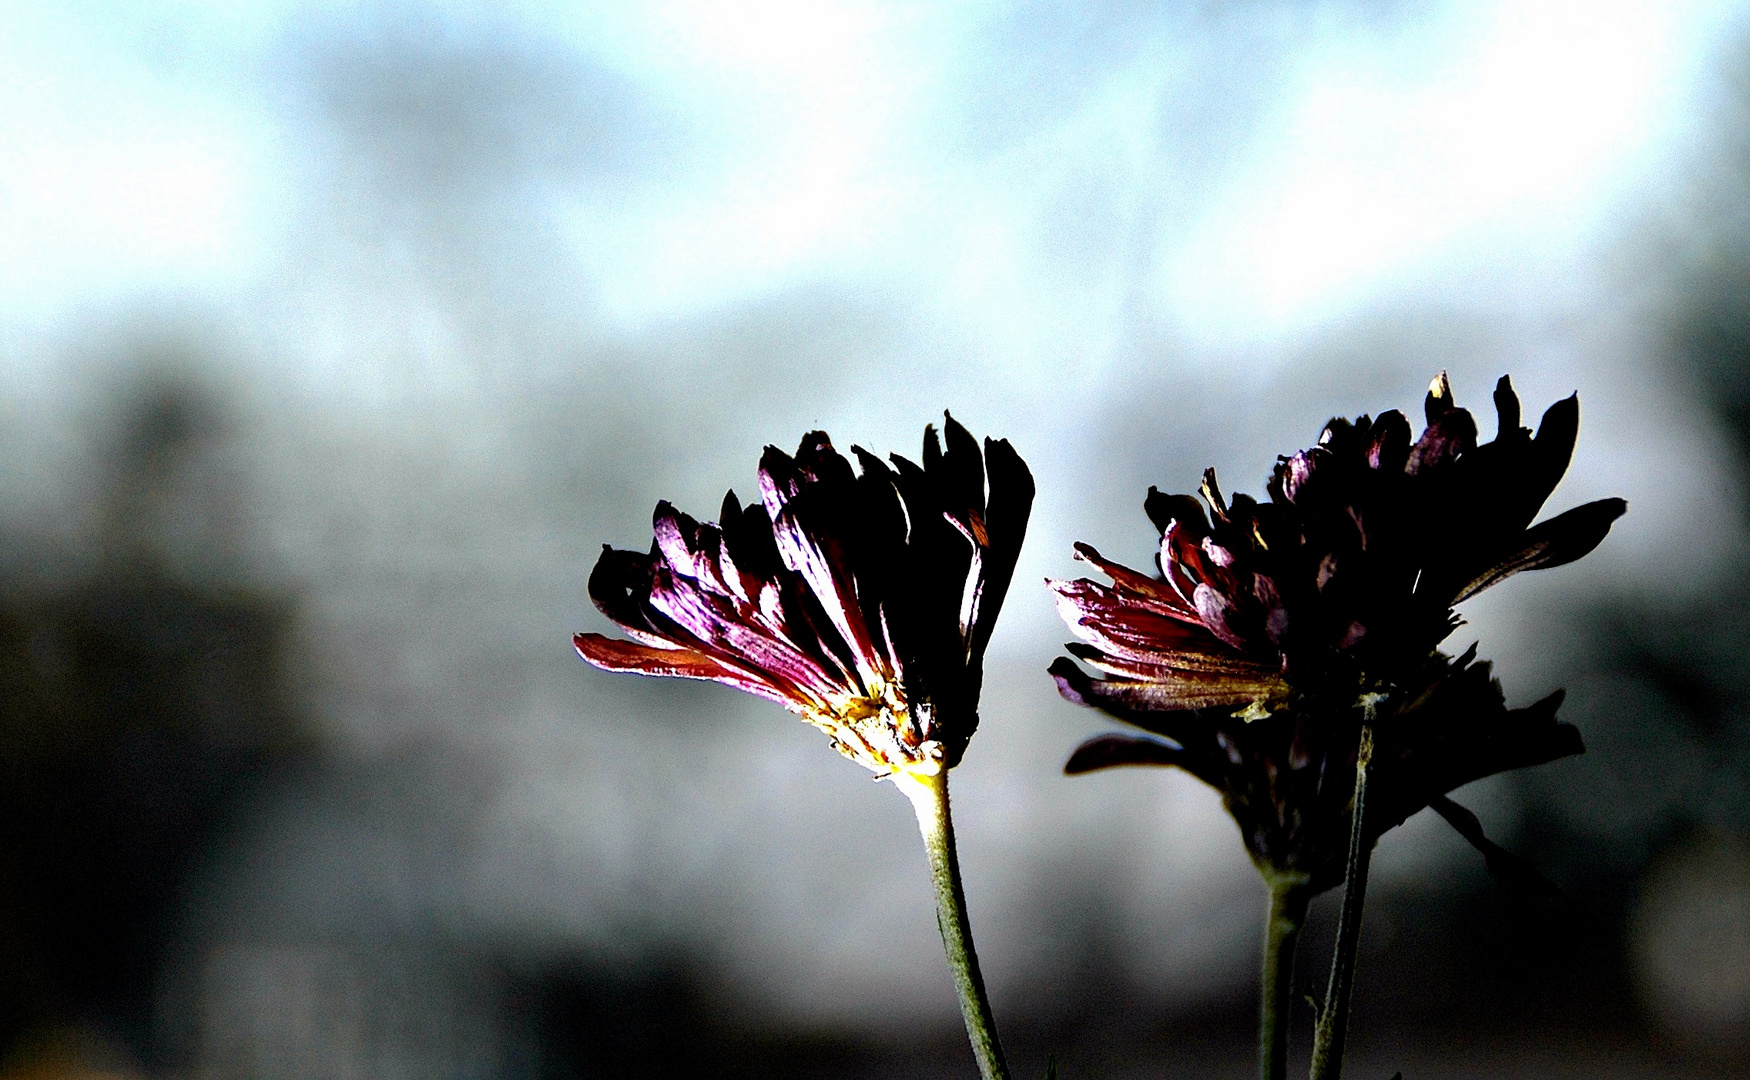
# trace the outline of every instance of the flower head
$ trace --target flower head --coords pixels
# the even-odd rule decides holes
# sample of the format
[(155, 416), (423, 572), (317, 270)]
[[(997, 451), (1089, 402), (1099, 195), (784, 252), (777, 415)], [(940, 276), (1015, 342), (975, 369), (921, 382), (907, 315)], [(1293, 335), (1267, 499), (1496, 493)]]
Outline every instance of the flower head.
[[(1255, 863), (1269, 871), (1303, 875), (1318, 892), (1342, 882), (1360, 722), (1359, 711), (1286, 708), (1249, 720), (1231, 708), (1152, 711), (1102, 704), (1100, 708), (1160, 738), (1111, 733), (1088, 740), (1073, 754), (1064, 771), (1076, 774), (1122, 765), (1167, 765), (1180, 767), (1219, 791)], [(1583, 752), (1579, 731), (1554, 717), (1563, 695), (1559, 691), (1528, 707), (1509, 710), (1487, 663), (1474, 662), (1475, 646), (1458, 659), (1432, 655), (1378, 728), (1366, 828), (1370, 843), (1421, 809), (1434, 805), (1443, 815), (1465, 814), (1444, 799), (1445, 794), (1482, 777)], [(1066, 698), (1093, 705), (1089, 677), (1062, 660), (1054, 670)]]
[(1093, 678), (1067, 657), (1051, 666), (1062, 693), (1171, 740), (1105, 735), (1084, 746), (1070, 762), (1071, 772), (1135, 763), (1177, 764), (1221, 790), (1256, 859), (1279, 870), (1297, 867), (1328, 885), (1340, 862), (1364, 702), (1379, 708), (1377, 771), (1389, 811), (1378, 811), (1379, 834), (1459, 785), (1493, 773), (1580, 752), (1578, 734), (1553, 719), (1559, 695), (1522, 710), (1508, 710), (1486, 664), (1444, 658), (1436, 648), (1457, 626), (1454, 605), (1515, 573), (1570, 563), (1596, 547), (1627, 504), (1607, 498), (1531, 524), (1568, 465), (1579, 425), (1576, 397), (1548, 409), (1536, 434), (1520, 426), (1520, 402), (1504, 376), (1493, 395), (1500, 423), (1495, 440), (1478, 445), (1475, 419), (1456, 406), (1444, 372), (1427, 391), (1425, 431), (1414, 441), (1402, 413), (1329, 422), (1314, 448), (1280, 459), (1268, 484), (1268, 501), (1223, 496), (1210, 469), (1197, 499), (1150, 490), (1144, 508), (1161, 533), (1158, 578), (1110, 562), (1086, 544), (1075, 550), (1114, 582), (1051, 581), (1061, 614), (1081, 640), (1067, 648), (1106, 677)]
[(945, 451), (932, 425), (925, 430), (921, 465), (894, 454), (891, 467), (859, 447), (860, 475), (820, 431), (805, 435), (794, 457), (767, 446), (759, 468), (760, 501), (743, 507), (732, 490), (725, 498), (717, 523), (701, 523), (662, 501), (654, 511), (654, 542), (649, 554), (605, 548), (588, 584), (592, 601), (634, 641), (581, 632), (573, 640), (583, 658), (603, 669), (716, 680), (777, 702), (828, 733), (841, 753), (878, 773), (935, 773), (958, 763), (977, 724), (983, 657), (1019, 554), (1034, 494), (1032, 475), (1005, 439), (978, 441), (948, 416)]

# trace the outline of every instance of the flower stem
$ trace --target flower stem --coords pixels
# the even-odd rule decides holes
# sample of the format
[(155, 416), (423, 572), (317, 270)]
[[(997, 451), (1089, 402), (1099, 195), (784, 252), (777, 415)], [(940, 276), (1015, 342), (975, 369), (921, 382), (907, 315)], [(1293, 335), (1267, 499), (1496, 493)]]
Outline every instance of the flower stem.
[(1344, 1050), (1364, 900), (1372, 850), (1365, 828), (1365, 797), (1373, 757), (1375, 705), (1370, 700), (1365, 706), (1358, 751), (1348, 860), (1336, 943), (1329, 985), (1316, 1028), (1311, 1073), (1312, 1080), (1339, 1080)]
[(1295, 948), (1311, 897), (1307, 875), (1269, 871), (1265, 875), (1269, 896), (1264, 935), (1260, 998), (1259, 1043), (1259, 1071), (1261, 1080), (1285, 1080), (1287, 1073), (1287, 1043), (1292, 995), (1292, 979)]
[(895, 783), (912, 801), (931, 866), (938, 907), (938, 924), (949, 965), (953, 973), (969, 1038), (983, 1080), (1009, 1080), (974, 947), (961, 880), (950, 813), (947, 772), (935, 774), (894, 773)]

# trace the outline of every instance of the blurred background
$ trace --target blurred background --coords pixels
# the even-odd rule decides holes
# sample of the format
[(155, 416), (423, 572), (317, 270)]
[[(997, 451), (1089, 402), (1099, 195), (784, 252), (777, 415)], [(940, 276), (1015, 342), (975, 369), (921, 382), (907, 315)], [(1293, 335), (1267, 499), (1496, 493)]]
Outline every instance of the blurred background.
[[(1275, 456), (1309, 444), (1329, 415), (1416, 408), (1440, 368), (1492, 431), (1492, 380), (1510, 371), (1531, 415), (1578, 389), (1586, 417), (1575, 464), (1550, 509), (1622, 494), (1632, 509), (1595, 556), (1480, 597), (1451, 646), (1479, 640), (1516, 705), (1564, 685), (1587, 755), (1459, 791), (1492, 833), (1560, 885), (1555, 901), (1515, 893), (1428, 813), (1381, 842), (1363, 947), (1352, 1076), (1739, 1076), (1750, 1061), (1750, 573), (1744, 464), (1750, 448), (1750, 11), (1731, 3), (694, 1), (483, 5), (151, 2), (0, 4), (0, 1077), (416, 1078), (970, 1075), (920, 849), (905, 803), (784, 712), (721, 687), (608, 676), (576, 661), (568, 634), (606, 627), (583, 593), (599, 544), (643, 548), (658, 498), (709, 517), (727, 487), (749, 495), (760, 448), (825, 426), (841, 444), (911, 454), (940, 410), (1016, 444), (1041, 482), (1031, 535), (989, 662), (983, 727), (955, 781), (973, 924), (1018, 1075), (1090, 1076), (1249, 1076), (1262, 889), (1213, 793), (1166, 770), (1061, 777), (1067, 751), (1104, 722), (1059, 701), (1043, 671), (1065, 634), (1038, 579), (1075, 574), (1073, 539), (1147, 566), (1146, 486), (1188, 491), (1211, 463), (1230, 490), (1259, 491)], [(1302, 945), (1301, 982), (1322, 986), (1336, 897), (1325, 898)]]

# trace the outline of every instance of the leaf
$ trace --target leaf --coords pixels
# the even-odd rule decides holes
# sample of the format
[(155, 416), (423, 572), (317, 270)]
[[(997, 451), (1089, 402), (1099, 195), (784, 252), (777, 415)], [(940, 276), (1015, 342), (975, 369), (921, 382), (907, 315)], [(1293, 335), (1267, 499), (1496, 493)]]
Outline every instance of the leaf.
[(1487, 868), (1498, 880), (1536, 895), (1551, 898), (1559, 896), (1561, 892), (1537, 870), (1528, 863), (1487, 839), (1475, 814), (1444, 796), (1440, 796), (1430, 802), (1430, 806), (1453, 826), (1455, 830), (1483, 854)]

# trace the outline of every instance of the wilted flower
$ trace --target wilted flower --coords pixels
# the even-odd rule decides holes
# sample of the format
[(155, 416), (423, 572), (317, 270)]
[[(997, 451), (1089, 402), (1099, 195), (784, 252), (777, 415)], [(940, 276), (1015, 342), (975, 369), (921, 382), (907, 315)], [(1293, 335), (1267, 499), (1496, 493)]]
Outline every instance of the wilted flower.
[(838, 751), (879, 774), (939, 772), (958, 763), (977, 725), (983, 658), (1021, 547), (1034, 492), (1031, 474), (1006, 440), (985, 440), (983, 454), (971, 435), (949, 416), (944, 426), (945, 453), (933, 427), (926, 428), (921, 466), (895, 454), (890, 467), (861, 448), (853, 448), (862, 466), (859, 476), (822, 431), (805, 435), (794, 457), (767, 446), (758, 471), (761, 501), (744, 507), (730, 491), (716, 523), (700, 523), (663, 502), (655, 509), (653, 546), (648, 554), (605, 548), (588, 584), (591, 598), (634, 642), (580, 632), (573, 641), (585, 660), (609, 670), (716, 680), (775, 701), (830, 734)]
[[(1162, 738), (1110, 734), (1093, 737), (1078, 748), (1065, 768), (1071, 775), (1121, 765), (1175, 765), (1220, 791), (1254, 861), (1268, 873), (1299, 875), (1316, 893), (1342, 883), (1361, 716), (1357, 709), (1322, 712), (1287, 707), (1250, 720), (1229, 707), (1145, 712), (1102, 703), (1104, 710)], [(1487, 663), (1474, 663), (1474, 646), (1459, 658), (1429, 656), (1378, 735), (1365, 827), (1369, 844), (1425, 806), (1434, 806), (1499, 865), (1501, 852), (1481, 838), (1465, 812), (1443, 796), (1470, 782), (1505, 770), (1539, 764), (1583, 751), (1577, 729), (1554, 718), (1562, 697), (1559, 691), (1526, 708), (1508, 710)], [(1065, 697), (1090, 705), (1089, 678), (1063, 660), (1054, 670)]]
[(1565, 564), (1593, 550), (1627, 506), (1621, 499), (1600, 500), (1530, 525), (1568, 465), (1579, 425), (1574, 396), (1548, 409), (1535, 436), (1520, 425), (1520, 404), (1505, 376), (1495, 390), (1498, 436), (1480, 446), (1471, 414), (1455, 406), (1444, 372), (1431, 385), (1425, 403), (1427, 426), (1417, 442), (1400, 412), (1329, 422), (1315, 447), (1279, 461), (1262, 504), (1242, 494), (1225, 501), (1210, 469), (1200, 489), (1209, 514), (1193, 498), (1150, 490), (1144, 508), (1161, 532), (1158, 578), (1109, 562), (1085, 544), (1076, 551), (1114, 581), (1052, 581), (1060, 612), (1082, 641), (1067, 648), (1107, 677), (1094, 679), (1066, 657), (1051, 666), (1062, 693), (1170, 740), (1107, 734), (1088, 743), (1070, 760), (1070, 772), (1139, 763), (1179, 765), (1220, 790), (1261, 868), (1307, 874), (1317, 890), (1340, 882), (1364, 702), (1378, 706), (1375, 792), (1366, 827), (1374, 837), (1426, 805), (1463, 815), (1441, 800), (1446, 791), (1483, 776), (1581, 751), (1578, 734), (1553, 718), (1559, 694), (1526, 709), (1508, 710), (1485, 665), (1443, 657), (1436, 648), (1458, 624), (1452, 606), (1515, 573)]
[(820, 431), (805, 435), (794, 458), (768, 446), (759, 467), (760, 502), (743, 508), (732, 491), (724, 500), (719, 523), (704, 525), (660, 502), (654, 516), (655, 541), (648, 555), (605, 548), (588, 584), (591, 598), (634, 642), (580, 633), (573, 640), (583, 658), (604, 669), (720, 681), (775, 701), (828, 733), (839, 752), (896, 783), (913, 805), (931, 865), (940, 929), (975, 1056), (984, 1080), (1006, 1080), (1007, 1075), (972, 941), (949, 810), (947, 771), (959, 762), (977, 725), (983, 659), (1023, 541), (1034, 494), (1032, 475), (1006, 440), (977, 441), (948, 416), (945, 451), (932, 426), (925, 431), (921, 466), (894, 454), (892, 468), (858, 447), (859, 475)]

